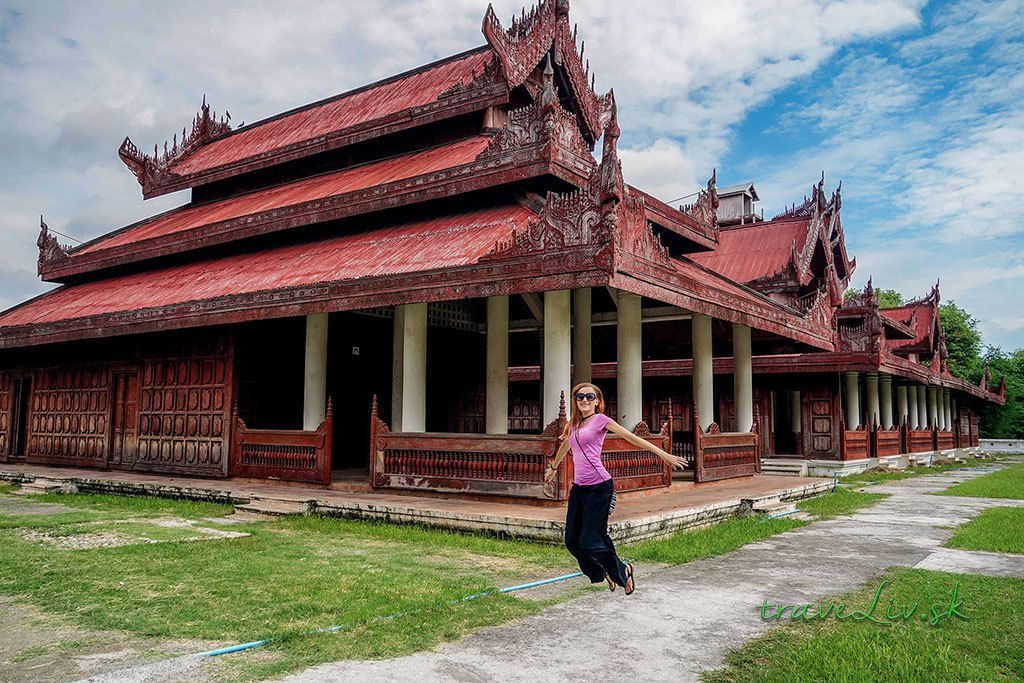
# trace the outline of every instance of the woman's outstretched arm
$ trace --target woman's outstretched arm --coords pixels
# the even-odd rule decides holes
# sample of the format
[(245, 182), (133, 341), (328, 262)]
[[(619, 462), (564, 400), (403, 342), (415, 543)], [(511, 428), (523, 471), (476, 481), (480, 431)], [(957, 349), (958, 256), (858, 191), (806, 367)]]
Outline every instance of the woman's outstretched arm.
[(630, 443), (640, 448), (647, 450), (656, 455), (664, 462), (674, 469), (683, 469), (685, 462), (683, 458), (670, 454), (648, 441), (634, 434), (613, 420), (609, 420), (605, 427), (606, 430), (624, 439)]
[(569, 445), (568, 439), (564, 439), (560, 443), (552, 462), (546, 470), (544, 475), (545, 481), (550, 481), (555, 475), (558, 466), (568, 450), (570, 446)]

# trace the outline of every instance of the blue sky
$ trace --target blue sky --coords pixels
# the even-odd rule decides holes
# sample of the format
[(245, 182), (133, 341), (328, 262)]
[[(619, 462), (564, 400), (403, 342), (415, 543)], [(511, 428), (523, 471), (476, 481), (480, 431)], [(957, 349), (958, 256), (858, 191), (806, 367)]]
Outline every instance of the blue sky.
[[(755, 181), (767, 216), (802, 198), (824, 170), (829, 191), (842, 179), (848, 252), (857, 258), (856, 287), (872, 275), (876, 285), (922, 296), (941, 277), (943, 298), (955, 300), (978, 318), (986, 342), (1008, 349), (1024, 347), (1024, 230), (1018, 216), (1024, 166), (1024, 10), (1019, 2), (924, 3), (920, 0), (807, 0), (694, 2), (577, 0), (571, 6), (600, 90), (614, 87), (620, 108), (621, 154), (627, 180), (666, 200), (692, 193), (717, 167), (720, 184)], [(143, 202), (136, 181), (118, 160), (115, 151), (126, 134), (144, 150), (188, 124), (205, 92), (217, 111), (230, 110), (235, 122), (256, 120), (483, 43), (479, 25), (487, 4), (478, 0), (393, 0), (387, 3), (295, 2), (206, 3), (38, 2), (0, 1), (0, 226), (0, 309), (47, 289), (34, 275), (39, 213), (55, 229), (85, 240), (185, 202), (184, 193)], [(522, 0), (494, 0), (502, 21), (522, 7)]]

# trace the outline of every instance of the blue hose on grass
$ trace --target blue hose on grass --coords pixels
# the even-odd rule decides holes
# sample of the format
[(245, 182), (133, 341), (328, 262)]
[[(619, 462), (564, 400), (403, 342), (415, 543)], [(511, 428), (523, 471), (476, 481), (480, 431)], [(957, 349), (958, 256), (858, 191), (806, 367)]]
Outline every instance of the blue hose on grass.
[[(455, 599), (435, 606), (446, 605), (452, 605), (495, 594), (503, 594), (525, 589), (537, 587), (583, 576), (582, 571), (570, 574), (499, 589), (494, 591), (486, 591)], [(229, 646), (203, 652), (195, 653), (195, 656), (212, 657), (255, 648), (270, 643), (274, 639), (264, 639), (256, 641)], [(302, 632), (305, 635), (340, 631), (351, 627), (356, 624), (334, 626)], [(371, 619), (369, 622), (391, 620), (419, 612), (426, 608), (421, 608), (407, 612)]]

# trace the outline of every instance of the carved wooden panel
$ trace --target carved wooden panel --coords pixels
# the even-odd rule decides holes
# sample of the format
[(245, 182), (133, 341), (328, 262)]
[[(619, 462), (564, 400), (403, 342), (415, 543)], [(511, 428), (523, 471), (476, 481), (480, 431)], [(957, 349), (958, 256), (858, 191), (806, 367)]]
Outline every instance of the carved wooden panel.
[(12, 410), (11, 406), (12, 396), (12, 379), (10, 375), (6, 373), (0, 373), (0, 462), (6, 462), (10, 448), (10, 433), (12, 421)]
[(540, 402), (522, 397), (510, 397), (510, 405), (509, 430), (513, 432), (526, 432), (539, 433), (543, 428), (541, 421), (541, 409)]
[(79, 365), (37, 370), (33, 375), (26, 454), (27, 462), (89, 466), (105, 466), (108, 441), (108, 413), (110, 372), (100, 365)]
[(173, 472), (182, 474), (227, 475), (231, 387), (231, 357), (228, 342), (223, 338), (188, 340), (160, 358), (150, 358), (143, 362), (138, 412), (139, 418), (136, 469)]
[(836, 415), (838, 408), (831, 391), (827, 388), (818, 387), (803, 392), (805, 404), (804, 412), (809, 415), (809, 437), (805, 443), (805, 452), (809, 458), (824, 457), (833, 457), (837, 454), (835, 449), (837, 420)]

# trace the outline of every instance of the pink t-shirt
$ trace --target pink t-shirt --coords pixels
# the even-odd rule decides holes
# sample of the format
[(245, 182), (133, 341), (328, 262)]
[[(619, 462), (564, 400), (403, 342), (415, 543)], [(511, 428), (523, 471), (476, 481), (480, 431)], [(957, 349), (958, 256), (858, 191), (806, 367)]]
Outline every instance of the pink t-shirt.
[(600, 455), (607, 432), (605, 427), (612, 420), (608, 416), (600, 413), (596, 413), (583, 421), (579, 429), (570, 428), (569, 441), (573, 457), (574, 469), (574, 483), (580, 485), (592, 485), (612, 479), (602, 463)]

